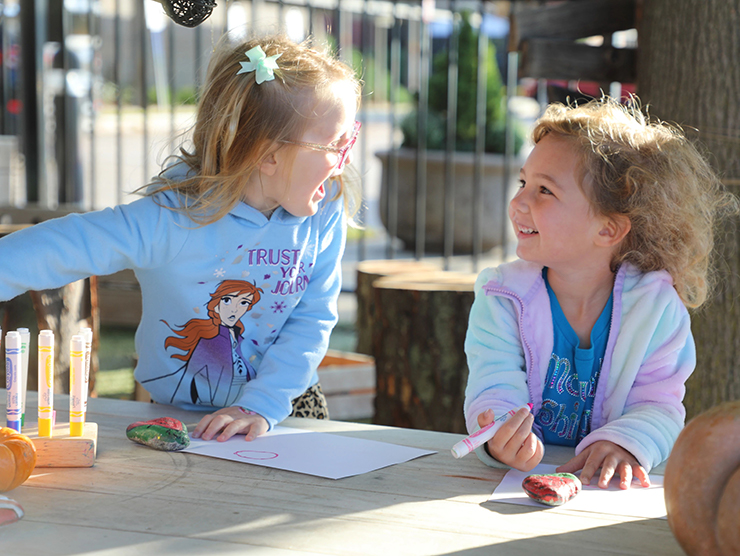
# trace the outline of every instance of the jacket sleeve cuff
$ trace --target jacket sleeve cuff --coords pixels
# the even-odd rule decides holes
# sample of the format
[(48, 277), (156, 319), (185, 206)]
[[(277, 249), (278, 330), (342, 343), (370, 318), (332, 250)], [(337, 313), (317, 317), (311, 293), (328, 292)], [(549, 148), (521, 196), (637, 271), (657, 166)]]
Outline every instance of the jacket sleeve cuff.
[(503, 463), (491, 456), (486, 448), (486, 444), (484, 444), (475, 449), (475, 453), (478, 457), (481, 462), (490, 467), (504, 469), (510, 469), (510, 466)]

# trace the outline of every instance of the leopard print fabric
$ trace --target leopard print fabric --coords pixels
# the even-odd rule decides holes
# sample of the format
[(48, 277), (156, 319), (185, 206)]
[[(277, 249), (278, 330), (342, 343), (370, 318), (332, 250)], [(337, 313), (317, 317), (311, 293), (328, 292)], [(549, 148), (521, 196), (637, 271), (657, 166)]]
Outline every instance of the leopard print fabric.
[(307, 391), (293, 401), (293, 410), (290, 416), (295, 417), (319, 419), (329, 419), (329, 413), (326, 400), (319, 383), (307, 389)]

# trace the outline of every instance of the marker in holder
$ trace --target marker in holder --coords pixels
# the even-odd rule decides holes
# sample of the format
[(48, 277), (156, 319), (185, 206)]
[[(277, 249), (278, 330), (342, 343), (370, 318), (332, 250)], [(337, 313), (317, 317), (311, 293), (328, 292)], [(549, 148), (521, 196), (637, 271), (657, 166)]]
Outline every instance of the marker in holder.
[(21, 385), (20, 381), (21, 355), (21, 338), (19, 332), (11, 331), (6, 334), (5, 341), (6, 363), (6, 383), (7, 393), (6, 416), (6, 426), (21, 433)]
[(71, 337), (70, 345), (70, 436), (75, 437), (82, 436), (84, 428), (87, 382), (85, 381), (84, 356), (84, 340), (82, 335), (77, 334)]
[(54, 333), (50, 330), (43, 330), (39, 333), (38, 340), (38, 433), (40, 437), (52, 437), (54, 420)]

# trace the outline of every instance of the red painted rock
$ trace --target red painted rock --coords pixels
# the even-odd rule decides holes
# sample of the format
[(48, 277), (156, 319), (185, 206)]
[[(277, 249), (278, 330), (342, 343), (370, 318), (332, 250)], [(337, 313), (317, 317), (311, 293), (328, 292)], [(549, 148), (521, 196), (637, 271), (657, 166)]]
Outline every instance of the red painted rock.
[(554, 506), (558, 506), (564, 504), (578, 494), (582, 488), (581, 481), (575, 475), (568, 473), (553, 473), (555, 474), (535, 475), (531, 475), (525, 478), (522, 484), (523, 488), (529, 497), (543, 504)]
[(186, 426), (179, 420), (166, 417), (145, 421), (141, 421), (133, 423), (127, 427), (126, 432), (128, 438), (133, 441), (163, 451), (177, 451), (188, 447), (190, 442)]

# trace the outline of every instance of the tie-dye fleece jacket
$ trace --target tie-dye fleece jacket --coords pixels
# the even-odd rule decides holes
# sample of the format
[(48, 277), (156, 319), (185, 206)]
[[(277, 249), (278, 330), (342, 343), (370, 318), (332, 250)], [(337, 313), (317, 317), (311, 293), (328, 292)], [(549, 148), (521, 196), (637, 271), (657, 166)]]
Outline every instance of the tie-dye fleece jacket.
[[(576, 447), (576, 455), (596, 441), (609, 440), (631, 452), (647, 471), (667, 458), (684, 423), (685, 411), (682, 401), (685, 393), (685, 383), (695, 367), (696, 359), (688, 312), (674, 288), (671, 276), (665, 271), (643, 273), (626, 262), (620, 267), (615, 278), (613, 312), (606, 351), (595, 395), (591, 431)], [(490, 407), (497, 416), (528, 403), (533, 403), (535, 415), (540, 409), (554, 340), (551, 310), (541, 266), (518, 260), (481, 271), (475, 286), (475, 299), (470, 315), (465, 347), (470, 372), (466, 392), (464, 411), (469, 433), (478, 430), (477, 416)], [(476, 452), (483, 462), (491, 466), (503, 466), (480, 447)]]

